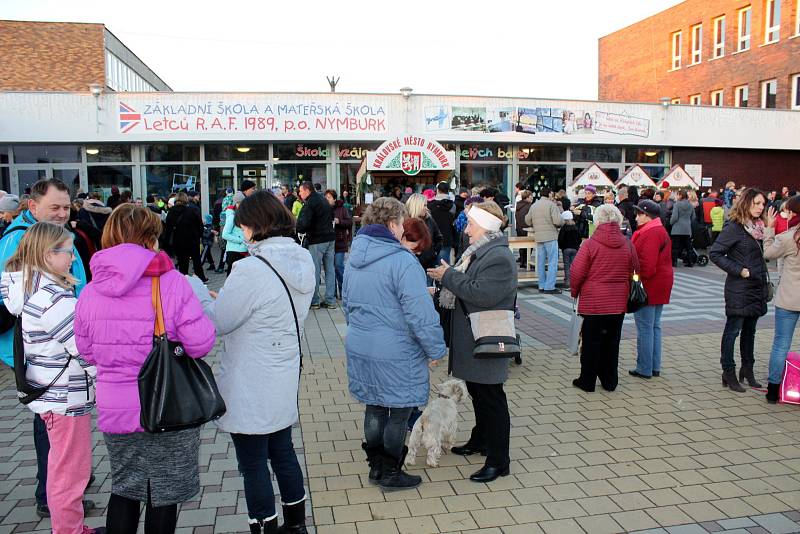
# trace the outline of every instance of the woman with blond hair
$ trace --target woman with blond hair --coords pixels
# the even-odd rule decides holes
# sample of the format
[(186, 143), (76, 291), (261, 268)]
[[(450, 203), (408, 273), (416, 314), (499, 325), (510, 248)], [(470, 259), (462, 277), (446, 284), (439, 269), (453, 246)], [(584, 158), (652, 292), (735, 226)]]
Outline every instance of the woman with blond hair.
[[(757, 322), (759, 318), (767, 313), (767, 289), (768, 273), (762, 250), (762, 242), (765, 237), (765, 225), (764, 220), (766, 197), (758, 188), (745, 189), (730, 211), (729, 219), (709, 251), (710, 260), (727, 273), (724, 292), (725, 302), (726, 322), (722, 337), (721, 348), (722, 385), (738, 392), (746, 391), (739, 383), (746, 379), (751, 387), (761, 388), (754, 376), (753, 367), (755, 362), (754, 347)], [(741, 367), (737, 381), (734, 355), (734, 345), (740, 334)]]
[(152, 349), (155, 320), (153, 278), (158, 280), (164, 323), (168, 340), (182, 344), (185, 357), (202, 358), (214, 347), (215, 326), (205, 315), (186, 278), (176, 270), (170, 258), (158, 249), (158, 238), (161, 232), (161, 219), (150, 209), (127, 203), (118, 206), (111, 214), (105, 226), (102, 239), (103, 250), (95, 254), (90, 262), (94, 280), (82, 290), (75, 312), (75, 333), (77, 347), (85, 360), (97, 366), (98, 414), (97, 426), (102, 432), (108, 452), (111, 477), (111, 492), (107, 515), (107, 530), (116, 534), (134, 534), (138, 527), (141, 503), (145, 504), (145, 534), (169, 534), (176, 529), (178, 504), (186, 501), (199, 492), (200, 427), (160, 433), (146, 433), (140, 423), (141, 407), (138, 386), (138, 375)]
[(503, 312), (501, 322), (513, 324), (517, 287), (517, 270), (516, 261), (508, 245), (508, 240), (501, 230), (506, 221), (501, 208), (493, 201), (472, 204), (465, 233), (469, 236), (469, 245), (455, 266), (444, 264), (428, 271), (428, 276), (440, 282), (443, 288), (439, 296), (439, 304), (443, 309), (452, 310), (450, 336), (450, 370), (453, 376), (465, 381), (472, 400), (476, 423), (466, 444), (452, 449), (452, 453), (464, 455), (481, 454), (487, 456), (484, 466), (469, 477), (473, 482), (490, 482), (509, 473), (510, 418), (504, 384), (508, 377), (508, 358), (481, 358), (474, 355), (475, 343), (470, 317), (483, 312)]
[(75, 288), (78, 280), (69, 273), (74, 255), (72, 234), (62, 225), (40, 222), (30, 227), (24, 234), (15, 253), (7, 262), (0, 283), (0, 291), (9, 312), (20, 317), (24, 352), (27, 362), (25, 377), (28, 385), (39, 390), (28, 394), (28, 408), (44, 420), (50, 445), (47, 461), (47, 480), (46, 491), (53, 532), (59, 534), (102, 532), (106, 529), (91, 530), (84, 526), (83, 495), (91, 474), (91, 413), (94, 409), (96, 369), (81, 355), (75, 342), (73, 322), (76, 303)]
[(441, 232), (433, 218), (430, 214), (428, 208), (428, 201), (424, 195), (420, 194), (412, 194), (406, 201), (405, 205), (408, 212), (408, 216), (412, 218), (417, 218), (424, 221), (430, 233), (432, 240), (431, 246), (425, 250), (419, 253), (419, 260), (423, 267), (427, 269), (436, 266), (436, 261), (443, 244), (443, 237)]

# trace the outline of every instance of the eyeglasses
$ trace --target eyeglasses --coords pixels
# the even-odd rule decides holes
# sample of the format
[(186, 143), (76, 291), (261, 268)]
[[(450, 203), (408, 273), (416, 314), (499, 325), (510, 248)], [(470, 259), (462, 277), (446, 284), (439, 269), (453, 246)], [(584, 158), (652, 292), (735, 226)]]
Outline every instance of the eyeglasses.
[(52, 252), (57, 253), (68, 254), (72, 257), (74, 258), (75, 254), (73, 249), (71, 248), (56, 248), (52, 249)]

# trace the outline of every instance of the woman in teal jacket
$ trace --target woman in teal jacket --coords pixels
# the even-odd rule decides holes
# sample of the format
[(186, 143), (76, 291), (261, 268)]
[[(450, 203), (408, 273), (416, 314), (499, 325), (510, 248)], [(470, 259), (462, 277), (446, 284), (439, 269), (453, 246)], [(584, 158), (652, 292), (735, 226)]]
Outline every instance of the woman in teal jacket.
[(447, 351), (437, 313), (426, 285), (426, 276), (416, 257), (400, 243), (403, 233), (403, 223), (407, 213), (405, 207), (396, 199), (385, 197), (377, 200), (367, 210), (363, 219), (364, 225), (353, 241), (343, 283), (343, 307), (348, 325), (345, 348), (347, 354), (349, 389), (354, 398), (367, 405), (364, 424), (366, 442), (363, 447), (367, 453), (370, 469), (369, 480), (385, 489), (403, 489), (416, 487), (422, 482), (420, 477), (406, 474), (402, 469), (407, 450), (404, 446), (407, 423), (413, 408), (427, 403), (429, 390), (429, 362), (443, 357)]
[(235, 211), (244, 199), (244, 193), (238, 192), (233, 196), (233, 204), (226, 209), (227, 213), (222, 234), (222, 239), (226, 241), (225, 253), (225, 257), (227, 265), (227, 275), (230, 275), (233, 263), (245, 257), (248, 251), (242, 230), (235, 223)]

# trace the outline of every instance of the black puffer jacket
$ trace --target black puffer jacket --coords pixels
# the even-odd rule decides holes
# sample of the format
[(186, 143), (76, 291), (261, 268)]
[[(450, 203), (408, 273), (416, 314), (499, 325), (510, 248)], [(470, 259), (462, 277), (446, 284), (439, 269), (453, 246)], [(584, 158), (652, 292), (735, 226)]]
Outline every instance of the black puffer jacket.
[(438, 266), (437, 257), (442, 247), (443, 239), (442, 234), (433, 218), (429, 215), (423, 219), (431, 235), (432, 241), (431, 247), (421, 252), (418, 256), (419, 261), (423, 268), (427, 269)]
[(203, 223), (200, 209), (195, 205), (191, 203), (187, 205), (178, 204), (169, 210), (164, 226), (165, 242), (169, 253), (189, 255), (200, 250), (200, 241), (203, 234)]
[(328, 242), (335, 241), (335, 235), (333, 223), (333, 208), (323, 196), (318, 192), (314, 192), (307, 197), (297, 220), (296, 226), (298, 234), (306, 234), (307, 241), (309, 245), (319, 244)]
[(453, 247), (455, 242), (455, 229), (453, 224), (456, 216), (456, 210), (454, 202), (448, 198), (436, 198), (428, 203), (428, 209), (440, 231), (443, 239), (441, 247)]
[[(741, 224), (729, 220), (725, 225), (709, 252), (710, 260), (727, 273), (724, 292), (726, 312), (727, 316), (760, 317), (767, 313), (767, 277), (766, 268), (760, 243), (749, 234)], [(750, 278), (741, 278), (741, 271), (745, 268), (749, 269)]]

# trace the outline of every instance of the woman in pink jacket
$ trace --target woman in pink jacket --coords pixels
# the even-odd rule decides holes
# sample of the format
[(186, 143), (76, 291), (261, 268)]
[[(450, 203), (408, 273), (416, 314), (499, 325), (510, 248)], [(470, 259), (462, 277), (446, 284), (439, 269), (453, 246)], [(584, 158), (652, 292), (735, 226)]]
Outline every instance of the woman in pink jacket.
[(182, 343), (187, 355), (196, 358), (205, 356), (214, 347), (215, 331), (213, 323), (207, 318), (184, 276), (175, 270), (171, 260), (156, 248), (162, 225), (158, 216), (146, 208), (125, 204), (116, 208), (106, 223), (102, 238), (103, 250), (94, 255), (91, 261), (93, 280), (82, 292), (76, 307), (74, 328), (78, 348), (84, 359), (97, 367), (96, 403), (98, 412), (98, 427), (103, 433), (109, 456), (112, 481), (112, 490), (107, 513), (107, 531), (119, 534), (134, 534), (137, 530), (141, 502), (146, 504), (145, 533), (174, 533), (177, 519), (177, 504), (186, 501), (199, 491), (199, 458), (200, 428), (195, 428), (158, 434), (145, 433), (140, 425), (140, 403), (138, 389), (138, 374), (152, 348), (155, 314), (151, 297), (151, 277), (159, 277), (166, 332), (170, 340)]

